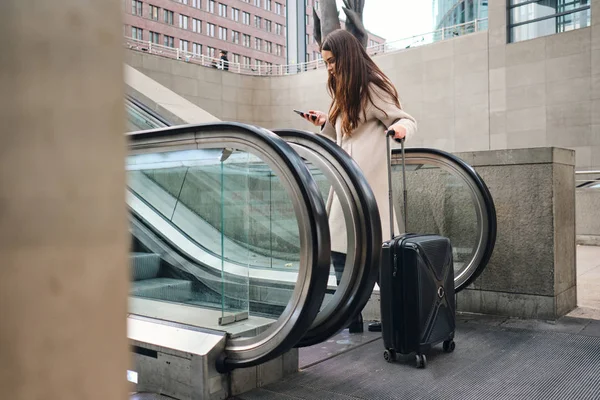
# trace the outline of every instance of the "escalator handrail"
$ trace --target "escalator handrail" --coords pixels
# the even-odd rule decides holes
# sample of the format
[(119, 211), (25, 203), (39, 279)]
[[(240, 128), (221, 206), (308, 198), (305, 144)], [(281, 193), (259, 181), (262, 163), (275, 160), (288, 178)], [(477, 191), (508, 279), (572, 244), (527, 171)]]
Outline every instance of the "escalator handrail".
[(357, 205), (361, 209), (364, 216), (363, 225), (365, 232), (366, 239), (361, 250), (365, 252), (364, 259), (366, 264), (361, 266), (360, 275), (356, 276), (356, 283), (346, 289), (339, 302), (320, 324), (313, 325), (296, 347), (310, 346), (324, 341), (346, 327), (355, 315), (356, 310), (362, 310), (369, 300), (378, 277), (382, 238), (380, 214), (374, 194), (359, 166), (343, 149), (326, 137), (306, 131), (291, 129), (282, 129), (272, 131), (288, 141), (298, 139), (309, 142), (318, 148), (322, 148), (328, 156), (336, 161), (346, 173), (349, 179), (348, 186), (353, 187), (358, 197)]
[[(492, 255), (495, 246), (497, 231), (497, 221), (495, 205), (492, 197), (487, 186), (481, 177), (473, 167), (458, 157), (442, 150), (429, 148), (406, 148), (405, 151), (407, 158), (412, 154), (420, 153), (433, 155), (448, 160), (455, 165), (467, 175), (472, 181), (481, 194), (484, 202), (484, 208), (489, 224), (489, 228), (484, 250), (479, 264), (475, 269), (472, 275), (467, 278), (464, 282), (454, 289), (457, 293), (470, 285), (483, 271), (487, 265)], [(400, 154), (402, 149), (393, 149), (392, 154)]]
[[(299, 279), (304, 274), (306, 282), (298, 282), (294, 291), (297, 295), (297, 307), (289, 303), (284, 312), (285, 318), (278, 326), (279, 330), (271, 332), (271, 328), (253, 338), (237, 338), (228, 340), (225, 357), (220, 358), (216, 368), (223, 373), (239, 368), (258, 365), (277, 357), (293, 348), (308, 330), (318, 313), (325, 294), (330, 265), (330, 250), (329, 229), (325, 207), (317, 185), (304, 162), (283, 139), (265, 129), (238, 123), (222, 123), (194, 124), (127, 133), (130, 144), (130, 150), (138, 151), (143, 149), (148, 150), (167, 145), (160, 150), (168, 151), (171, 146), (181, 144), (193, 144), (202, 139), (202, 135), (212, 134), (223, 135), (241, 135), (256, 147), (268, 148), (279, 158), (291, 175), (287, 177), (300, 189), (301, 203), (306, 205), (307, 220), (302, 222), (308, 227), (309, 250), (308, 259), (313, 261), (311, 266), (301, 266), (298, 273)], [(284, 326), (287, 330), (287, 335), (283, 335)], [(256, 348), (251, 348), (252, 343), (256, 343)], [(267, 333), (273, 334), (269, 339)]]
[(138, 108), (150, 116), (154, 119), (158, 121), (166, 127), (172, 126), (172, 123), (171, 123), (161, 115), (144, 104), (132, 96), (128, 94), (125, 95), (127, 101), (131, 102), (134, 106)]

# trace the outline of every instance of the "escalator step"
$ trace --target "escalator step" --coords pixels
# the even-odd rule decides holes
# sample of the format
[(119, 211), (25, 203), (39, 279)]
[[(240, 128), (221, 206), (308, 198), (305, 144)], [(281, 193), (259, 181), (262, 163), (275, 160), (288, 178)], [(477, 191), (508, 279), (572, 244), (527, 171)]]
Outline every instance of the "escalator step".
[(137, 281), (156, 278), (158, 276), (161, 260), (160, 255), (151, 253), (131, 253), (130, 258), (131, 272), (133, 281)]
[(160, 300), (173, 301), (178, 302), (191, 300), (193, 298), (192, 287), (192, 282), (183, 280), (167, 278), (155, 278), (132, 282), (131, 291), (131, 295), (135, 296)]

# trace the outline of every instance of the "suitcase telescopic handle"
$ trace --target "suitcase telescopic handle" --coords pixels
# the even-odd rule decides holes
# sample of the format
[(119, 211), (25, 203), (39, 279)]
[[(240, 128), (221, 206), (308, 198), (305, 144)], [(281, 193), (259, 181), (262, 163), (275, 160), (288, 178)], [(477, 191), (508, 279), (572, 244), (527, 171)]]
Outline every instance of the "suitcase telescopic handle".
[[(387, 164), (388, 182), (389, 190), (388, 194), (389, 202), (390, 228), (390, 239), (394, 237), (393, 208), (393, 197), (391, 173), (391, 160), (390, 137), (394, 137), (395, 133), (394, 129), (389, 129), (386, 133), (386, 144), (387, 150), (386, 154), (387, 158)], [(403, 191), (403, 214), (405, 229), (407, 228), (407, 195), (406, 178), (405, 155), (405, 149), (404, 145), (405, 139), (393, 139), (401, 144), (401, 159), (402, 169)]]

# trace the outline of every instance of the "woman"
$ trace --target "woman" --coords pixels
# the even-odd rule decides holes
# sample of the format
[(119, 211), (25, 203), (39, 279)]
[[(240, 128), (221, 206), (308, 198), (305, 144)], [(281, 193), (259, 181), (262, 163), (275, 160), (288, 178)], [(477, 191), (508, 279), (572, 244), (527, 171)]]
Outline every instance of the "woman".
[[(339, 145), (357, 162), (374, 193), (380, 213), (383, 240), (390, 239), (387, 167), (385, 134), (389, 130), (393, 130), (395, 139), (411, 138), (418, 128), (415, 119), (402, 110), (396, 90), (391, 82), (369, 56), (359, 41), (349, 32), (339, 29), (328, 35), (322, 43), (321, 52), (329, 73), (328, 82), (328, 90), (332, 100), (328, 113), (312, 110), (303, 116), (308, 121), (322, 128), (321, 133), (335, 141)], [(347, 249), (347, 238), (341, 206), (337, 197), (334, 193), (328, 200), (328, 206), (331, 241), (332, 258), (338, 284), (344, 267)], [(350, 332), (363, 332), (362, 314), (358, 314), (349, 327)], [(380, 324), (372, 324), (369, 330), (380, 330)], [(400, 232), (396, 225), (394, 232)]]

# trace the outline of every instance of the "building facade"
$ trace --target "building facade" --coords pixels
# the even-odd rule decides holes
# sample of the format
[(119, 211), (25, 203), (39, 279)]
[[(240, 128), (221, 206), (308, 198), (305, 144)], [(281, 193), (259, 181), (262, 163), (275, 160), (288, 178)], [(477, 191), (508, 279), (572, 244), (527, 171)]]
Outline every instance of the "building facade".
[[(124, 35), (131, 38), (178, 49), (198, 56), (203, 55), (218, 59), (220, 50), (226, 51), (230, 62), (239, 63), (247, 67), (265, 66), (286, 64), (287, 59), (286, 40), (286, 19), (287, 13), (286, 0), (124, 0)], [(314, 24), (312, 12), (313, 7), (319, 8), (318, 0), (306, 0), (306, 37), (307, 49), (306, 60), (311, 61), (320, 58), (318, 46), (314, 39)], [(381, 44), (386, 40), (375, 35), (370, 35), (369, 44)]]
[(488, 0), (433, 0), (433, 12), (434, 30), (438, 30), (479, 20), (486, 20), (488, 16)]

